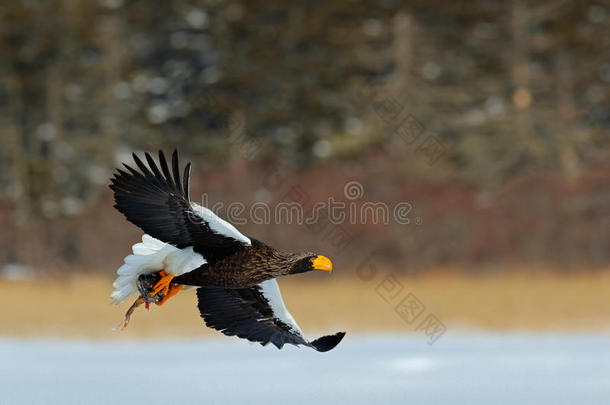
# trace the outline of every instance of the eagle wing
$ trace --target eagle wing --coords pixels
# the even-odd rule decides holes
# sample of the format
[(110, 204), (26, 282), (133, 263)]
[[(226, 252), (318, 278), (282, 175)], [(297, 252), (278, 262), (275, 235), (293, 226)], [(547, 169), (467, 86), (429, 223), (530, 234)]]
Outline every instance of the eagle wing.
[(207, 326), (218, 330), (227, 336), (236, 336), (265, 345), (272, 342), (279, 350), (287, 343), (295, 345), (305, 345), (321, 352), (330, 351), (344, 338), (344, 332), (322, 337), (313, 341), (308, 341), (285, 306), (276, 280), (272, 279), (263, 282), (251, 288), (233, 289), (226, 289), (211, 287), (201, 287), (197, 289), (198, 305), (201, 315)]
[(189, 201), (189, 192), (190, 162), (185, 166), (181, 181), (177, 150), (173, 152), (171, 171), (162, 151), (159, 151), (159, 167), (147, 152), (145, 156), (148, 166), (133, 153), (133, 157), (139, 171), (125, 164), (126, 171), (119, 169), (112, 179), (110, 187), (114, 192), (115, 208), (125, 215), (126, 219), (139, 227), (148, 235), (182, 249), (192, 245), (195, 252), (202, 254), (208, 263), (212, 264), (217, 260), (230, 255), (250, 244), (250, 240), (229, 223), (215, 215), (211, 210)]

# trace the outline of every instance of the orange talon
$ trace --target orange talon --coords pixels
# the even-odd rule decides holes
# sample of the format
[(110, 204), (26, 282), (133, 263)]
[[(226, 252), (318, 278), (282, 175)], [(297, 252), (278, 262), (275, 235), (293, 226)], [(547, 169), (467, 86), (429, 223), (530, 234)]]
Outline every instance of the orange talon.
[(160, 292), (162, 292), (164, 296), (167, 296), (168, 294), (171, 282), (174, 277), (174, 275), (166, 273), (165, 271), (161, 271), (159, 274), (161, 275), (161, 279), (156, 283), (150, 295), (153, 296)]
[(164, 298), (157, 303), (158, 307), (164, 304), (168, 299), (175, 295), (181, 290), (183, 286), (178, 284), (175, 284), (171, 285), (168, 292), (164, 297)]

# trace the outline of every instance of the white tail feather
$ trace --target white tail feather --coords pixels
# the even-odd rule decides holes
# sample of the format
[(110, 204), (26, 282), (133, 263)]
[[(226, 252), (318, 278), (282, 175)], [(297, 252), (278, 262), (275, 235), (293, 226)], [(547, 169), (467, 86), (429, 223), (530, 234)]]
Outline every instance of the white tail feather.
[(117, 271), (118, 276), (113, 284), (114, 290), (110, 296), (115, 304), (122, 302), (137, 291), (137, 280), (140, 274), (144, 274), (153, 273), (161, 270), (174, 275), (180, 275), (195, 269), (206, 263), (206, 261), (201, 254), (194, 252), (192, 247), (180, 249), (156, 239), (144, 233), (141, 243), (137, 243), (132, 246), (133, 254), (129, 255), (124, 259), (124, 263)]

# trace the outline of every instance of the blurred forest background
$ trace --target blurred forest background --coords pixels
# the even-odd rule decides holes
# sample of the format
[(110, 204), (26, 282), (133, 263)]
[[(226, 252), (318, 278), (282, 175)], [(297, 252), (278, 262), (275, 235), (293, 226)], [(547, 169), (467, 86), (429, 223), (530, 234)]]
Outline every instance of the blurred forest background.
[(176, 0), (161, 2), (138, 0), (8, 0), (0, 4), (0, 267), (8, 274), (22, 268), (114, 272), (141, 233), (114, 210), (108, 180), (117, 164), (131, 161), (130, 152), (179, 149), (183, 157), (193, 161), (192, 198), (207, 193), (210, 203), (239, 201), (245, 204), (283, 202), (296, 185), (313, 201), (325, 201), (330, 196), (345, 202), (344, 185), (351, 180), (363, 184), (363, 202), (411, 203), (410, 224), (342, 224), (350, 243), (329, 247), (329, 240), (299, 224), (238, 225), (244, 233), (286, 249), (324, 251), (339, 265), (354, 267), (371, 251), (380, 265), (392, 266), (396, 272), (412, 273), (435, 267), (449, 267), (468, 272), (495, 271), (520, 265), (544, 265), (563, 272), (604, 267), (610, 260), (610, 7), (609, 1), (472, 1), (468, 5), (447, 1), (313, 1), (299, 4), (277, 1)]

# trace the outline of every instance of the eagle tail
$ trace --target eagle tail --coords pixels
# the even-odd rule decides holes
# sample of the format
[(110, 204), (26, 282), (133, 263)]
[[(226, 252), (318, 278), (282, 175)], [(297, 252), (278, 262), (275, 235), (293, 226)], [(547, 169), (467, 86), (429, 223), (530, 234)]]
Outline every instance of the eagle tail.
[(113, 284), (114, 290), (110, 296), (115, 304), (119, 304), (130, 296), (138, 291), (137, 282), (139, 275), (153, 273), (163, 270), (170, 274), (179, 275), (192, 270), (206, 263), (203, 256), (193, 251), (192, 247), (180, 249), (152, 237), (144, 233), (142, 238), (142, 242), (132, 246), (133, 254), (129, 255), (124, 259), (124, 263), (117, 271), (118, 276)]

